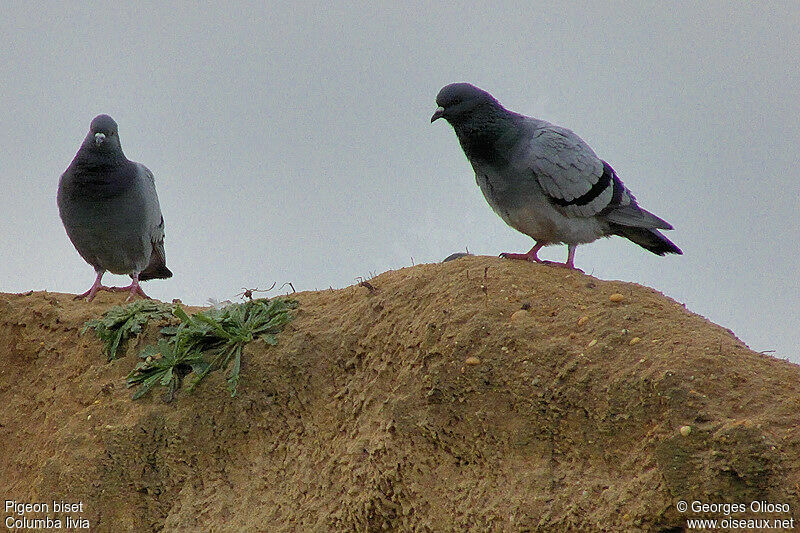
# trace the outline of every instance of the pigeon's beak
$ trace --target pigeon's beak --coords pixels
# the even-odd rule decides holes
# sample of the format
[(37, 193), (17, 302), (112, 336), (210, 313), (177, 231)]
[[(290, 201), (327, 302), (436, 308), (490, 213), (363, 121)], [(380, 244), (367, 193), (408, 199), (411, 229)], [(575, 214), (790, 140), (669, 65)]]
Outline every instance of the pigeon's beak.
[(96, 141), (94, 141), (96, 146), (100, 146), (105, 140), (106, 137), (104, 133), (103, 133), (97, 132), (94, 137)]
[(431, 118), (431, 123), (432, 123), (436, 120), (443, 117), (444, 115), (444, 111), (445, 111), (443, 107), (439, 106)]

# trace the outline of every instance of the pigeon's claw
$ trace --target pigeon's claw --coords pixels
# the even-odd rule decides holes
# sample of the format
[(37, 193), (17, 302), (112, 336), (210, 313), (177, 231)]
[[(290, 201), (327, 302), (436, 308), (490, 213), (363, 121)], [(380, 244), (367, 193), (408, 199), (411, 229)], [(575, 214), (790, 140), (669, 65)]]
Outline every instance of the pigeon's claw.
[(85, 297), (87, 302), (91, 302), (95, 297), (97, 292), (103, 290), (111, 292), (112, 288), (107, 286), (102, 285), (101, 281), (103, 276), (104, 272), (98, 272), (95, 280), (93, 284), (90, 289), (83, 293), (74, 297), (75, 300), (77, 300)]
[(526, 260), (532, 262), (539, 263), (544, 262), (538, 258), (538, 252), (544, 245), (537, 243), (534, 247), (526, 253), (513, 253), (505, 252), (500, 254), (501, 259), (502, 258), (520, 260)]
[(122, 287), (115, 287), (110, 289), (116, 292), (129, 292), (129, 294), (125, 301), (130, 301), (135, 295), (139, 295), (145, 299), (152, 299), (144, 293), (140, 286), (138, 278), (138, 274), (135, 274), (130, 285)]

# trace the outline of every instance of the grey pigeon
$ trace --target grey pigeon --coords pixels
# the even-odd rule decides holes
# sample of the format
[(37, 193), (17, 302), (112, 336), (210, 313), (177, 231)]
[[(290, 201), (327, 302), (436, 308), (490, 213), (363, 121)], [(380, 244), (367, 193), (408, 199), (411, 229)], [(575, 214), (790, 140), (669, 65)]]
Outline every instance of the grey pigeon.
[[(122, 151), (116, 122), (109, 116), (102, 114), (93, 119), (90, 130), (73, 160), (60, 179), (57, 200), (60, 215), (69, 238), (83, 259), (93, 267), (97, 274), (95, 281), (89, 290), (79, 296), (91, 301), (99, 290), (129, 291), (129, 299), (137, 294), (148, 299), (138, 282), (156, 278), (169, 278), (173, 274), (166, 266), (164, 243), (164, 221), (159, 204), (152, 172), (141, 164), (128, 160)], [(107, 287), (100, 284), (105, 271), (132, 276), (131, 285), (124, 287)]]
[(660, 256), (669, 253), (682, 254), (681, 250), (663, 235), (658, 229), (673, 229), (670, 224), (640, 207), (609, 164), (599, 158), (585, 142), (570, 130), (507, 110), (490, 94), (468, 83), (453, 83), (442, 88), (436, 99), (438, 106), (430, 122), (443, 118), (452, 125), (464, 152), (475, 172), (477, 182), (490, 206), (507, 224), (536, 240), (533, 248), (525, 254), (505, 253), (501, 257), (541, 262), (536, 253), (544, 246), (555, 244), (568, 244), (568, 260), (560, 266), (573, 268), (576, 245), (592, 242), (601, 237), (619, 235)]

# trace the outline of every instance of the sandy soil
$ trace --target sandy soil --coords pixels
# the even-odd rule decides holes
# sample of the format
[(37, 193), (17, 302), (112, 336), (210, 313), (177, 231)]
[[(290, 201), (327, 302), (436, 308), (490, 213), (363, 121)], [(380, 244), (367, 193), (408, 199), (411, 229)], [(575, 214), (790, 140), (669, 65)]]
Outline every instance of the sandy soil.
[(603, 281), (564, 269), (486, 257), (469, 257), (442, 264), (423, 265), (380, 274), (365, 286), (297, 294), (298, 313), (273, 348), (259, 341), (247, 346), (237, 398), (228, 397), (222, 376), (212, 375), (193, 393), (182, 391), (168, 404), (159, 390), (134, 402), (122, 379), (134, 367), (138, 351), (157, 337), (158, 323), (127, 347), (127, 356), (109, 363), (92, 331), (79, 336), (83, 322), (122, 302), (125, 295), (102, 293), (91, 305), (61, 293), (0, 294), (0, 495), (18, 502), (83, 502), (82, 512), (63, 513), (88, 520), (93, 531), (337, 531), (415, 530), (428, 531), (681, 530), (687, 518), (703, 513), (676, 511), (677, 501), (790, 504), (789, 513), (736, 513), (733, 518), (800, 518), (800, 367), (750, 350), (732, 334), (653, 290), (633, 284)]

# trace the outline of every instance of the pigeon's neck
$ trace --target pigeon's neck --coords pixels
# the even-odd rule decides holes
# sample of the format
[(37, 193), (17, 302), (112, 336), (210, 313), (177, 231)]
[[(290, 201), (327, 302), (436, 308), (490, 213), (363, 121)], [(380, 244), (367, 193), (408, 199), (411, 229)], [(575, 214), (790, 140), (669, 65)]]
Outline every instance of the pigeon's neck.
[(76, 155), (73, 161), (73, 166), (80, 170), (90, 172), (107, 170), (114, 167), (123, 166), (130, 162), (121, 150), (117, 150), (113, 152), (101, 152), (94, 148), (84, 146)]
[(122, 155), (98, 154), (89, 153), (78, 153), (70, 166), (71, 186), (85, 197), (107, 198), (115, 196), (125, 191), (135, 183), (138, 170), (135, 163), (129, 160)]
[(501, 166), (508, 163), (507, 159), (512, 147), (517, 143), (521, 134), (517, 122), (524, 118), (501, 108), (478, 114), (474, 116), (470, 120), (453, 126), (465, 154), (471, 160)]

